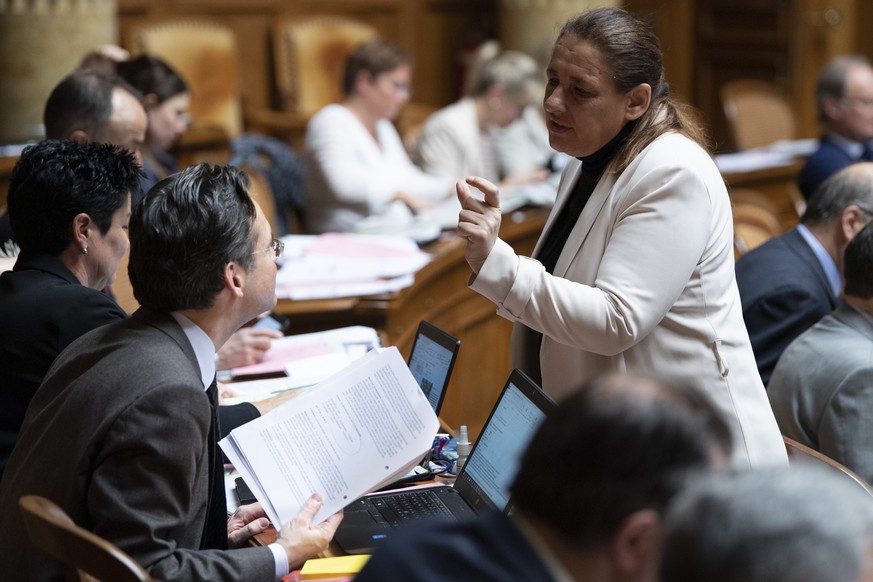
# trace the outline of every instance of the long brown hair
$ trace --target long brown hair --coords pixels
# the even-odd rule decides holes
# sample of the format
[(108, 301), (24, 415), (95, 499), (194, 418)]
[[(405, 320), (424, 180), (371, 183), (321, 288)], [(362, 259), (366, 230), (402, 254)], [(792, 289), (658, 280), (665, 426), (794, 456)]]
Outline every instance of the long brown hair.
[(636, 156), (656, 138), (668, 131), (678, 132), (707, 148), (708, 138), (706, 130), (696, 119), (693, 110), (688, 106), (670, 97), (669, 90), (663, 71), (663, 59), (658, 39), (649, 25), (621, 9), (613, 8), (598, 8), (583, 13), (566, 22), (558, 35), (558, 41), (568, 36), (586, 41), (596, 48), (611, 68), (614, 82), (619, 91), (626, 92), (643, 83), (649, 84), (652, 89), (651, 101), (648, 109), (640, 118), (632, 132), (612, 161), (612, 170), (622, 172)]

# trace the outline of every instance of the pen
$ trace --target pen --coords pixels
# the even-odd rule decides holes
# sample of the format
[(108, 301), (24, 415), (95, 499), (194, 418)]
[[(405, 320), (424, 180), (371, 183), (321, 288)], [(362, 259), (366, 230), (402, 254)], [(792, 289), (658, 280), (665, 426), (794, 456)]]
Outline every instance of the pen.
[(401, 478), (379, 489), (378, 491), (387, 491), (404, 487), (410, 484), (425, 481), (431, 481), (435, 479), (436, 474), (432, 472), (426, 472), (424, 473), (418, 474)]

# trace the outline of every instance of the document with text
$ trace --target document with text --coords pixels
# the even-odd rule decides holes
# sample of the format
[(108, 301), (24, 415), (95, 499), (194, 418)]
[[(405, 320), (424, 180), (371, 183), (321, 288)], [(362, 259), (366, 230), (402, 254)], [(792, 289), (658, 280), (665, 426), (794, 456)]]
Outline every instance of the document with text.
[(407, 473), (427, 452), (439, 427), (439, 421), (396, 347), (373, 350), (299, 396), (261, 417), (233, 430), (220, 444), (228, 458), (242, 476), (277, 528), (294, 517), (312, 493), (321, 493), (325, 503), (313, 521), (318, 523), (364, 494), (391, 482)]

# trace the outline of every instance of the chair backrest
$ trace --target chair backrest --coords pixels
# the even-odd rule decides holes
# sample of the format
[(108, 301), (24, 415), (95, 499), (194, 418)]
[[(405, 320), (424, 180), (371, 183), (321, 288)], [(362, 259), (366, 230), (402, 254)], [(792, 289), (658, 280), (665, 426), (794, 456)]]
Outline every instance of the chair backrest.
[(789, 465), (797, 463), (809, 463), (827, 467), (842, 474), (853, 481), (873, 497), (873, 488), (862, 478), (847, 467), (835, 460), (811, 448), (783, 435), (783, 440), (785, 444), (789, 460)]
[(771, 238), (783, 234), (783, 230), (779, 217), (778, 208), (763, 194), (753, 189), (730, 189), (733, 217), (735, 256), (740, 256), (765, 242)]
[(36, 495), (26, 495), (19, 500), (19, 504), (30, 541), (38, 549), (59, 561), (67, 582), (96, 579), (117, 582), (141, 582), (153, 580), (143, 568), (129, 556), (104, 539), (80, 527), (76, 526), (66, 513), (52, 501)]
[(777, 141), (795, 139), (797, 132), (794, 112), (785, 94), (775, 85), (766, 81), (739, 79), (724, 83), (720, 90), (722, 103), (727, 123), (737, 149), (742, 150), (769, 145)]
[(276, 82), (284, 111), (310, 117), (327, 104), (343, 101), (341, 84), (346, 58), (359, 44), (377, 37), (379, 32), (371, 25), (347, 18), (336, 16), (316, 16), (303, 19), (282, 19), (274, 28), (274, 53)]
[(231, 138), (241, 133), (243, 120), (241, 89), (241, 75), (237, 40), (234, 33), (229, 27), (208, 20), (185, 18), (151, 23), (135, 30), (128, 44), (134, 54), (149, 53), (166, 61), (187, 81), (192, 94), (190, 110), (195, 126), (220, 125)]

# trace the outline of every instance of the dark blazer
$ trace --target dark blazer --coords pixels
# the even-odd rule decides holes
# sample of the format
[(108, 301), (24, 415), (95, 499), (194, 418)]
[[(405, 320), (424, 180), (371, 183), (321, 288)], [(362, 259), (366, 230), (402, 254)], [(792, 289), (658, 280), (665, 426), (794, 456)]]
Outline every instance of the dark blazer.
[(796, 228), (784, 235), (774, 238), (740, 258), (736, 265), (736, 276), (742, 304), (743, 314), (762, 379), (766, 386), (779, 357), (790, 342), (834, 309), (837, 303), (824, 270), (811, 249)]
[(477, 582), (518, 580), (543, 582), (553, 579), (540, 558), (512, 521), (501, 513), (489, 512), (464, 522), (427, 521), (411, 523), (391, 535), (385, 545), (378, 549), (356, 578), (354, 582), (379, 582), (392, 581), (417, 582), (436, 582), (445, 580)]
[[(0, 275), (0, 371), (3, 377), (0, 390), (0, 476), (12, 450), (28, 405), (50, 366), (60, 352), (81, 335), (98, 327), (128, 317), (109, 295), (83, 286), (58, 258), (44, 253), (21, 253), (13, 270)], [(219, 407), (222, 436), (226, 436), (232, 429), (258, 417), (258, 410), (248, 402), (232, 406)]]
[(0, 533), (0, 571), (12, 573), (16, 579), (46, 578), (58, 574), (55, 564), (30, 550), (16, 503), (21, 495), (35, 493), (55, 501), (78, 524), (110, 540), (144, 566), (152, 576), (164, 580), (274, 580), (273, 554), (267, 547), (219, 551), (201, 551), (208, 502), (210, 449), (216, 445), (208, 439), (212, 410), (201, 379), (196, 357), (183, 331), (171, 316), (141, 309), (132, 317), (97, 329), (76, 340), (55, 361), (30, 406), (16, 446), (0, 484), (0, 514), (5, 518)]
[(12, 450), (27, 407), (51, 364), (60, 352), (71, 342), (92, 329), (126, 317), (124, 311), (107, 295), (82, 285), (57, 257), (40, 253), (23, 253), (18, 257), (13, 270), (0, 275), (0, 372), (2, 378), (0, 393), (0, 474)]
[(809, 200), (819, 186), (830, 176), (847, 166), (860, 160), (851, 157), (847, 152), (825, 136), (821, 138), (819, 147), (806, 161), (798, 178), (798, 185), (805, 199)]

